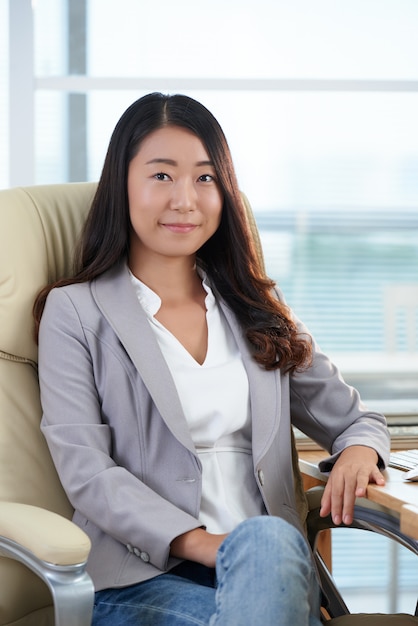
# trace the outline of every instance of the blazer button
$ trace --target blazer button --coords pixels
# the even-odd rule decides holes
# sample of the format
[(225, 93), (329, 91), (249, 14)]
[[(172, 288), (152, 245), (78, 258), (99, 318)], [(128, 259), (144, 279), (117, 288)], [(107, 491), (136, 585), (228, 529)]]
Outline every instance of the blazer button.
[(264, 480), (265, 482), (264, 475), (264, 474), (262, 470), (260, 470), (262, 469), (258, 470), (258, 475), (259, 481), (261, 486), (264, 486)]
[(126, 546), (127, 550), (131, 553), (133, 553), (134, 549), (133, 551), (133, 547), (129, 542)]
[(148, 553), (144, 552), (142, 552), (140, 553), (140, 557), (144, 562), (148, 562), (150, 561), (150, 557)]

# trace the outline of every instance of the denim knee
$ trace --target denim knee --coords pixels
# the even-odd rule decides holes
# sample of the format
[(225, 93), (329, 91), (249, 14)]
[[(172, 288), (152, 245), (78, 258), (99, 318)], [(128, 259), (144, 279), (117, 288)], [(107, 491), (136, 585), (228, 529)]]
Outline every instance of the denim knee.
[(318, 588), (316, 582), (309, 548), (305, 538), (299, 530), (284, 519), (272, 516), (260, 516), (246, 520), (234, 529), (221, 545), (218, 551), (216, 566), (218, 585), (216, 594), (217, 608), (210, 622), (211, 626), (226, 624), (233, 626), (245, 626), (260, 623), (271, 625), (276, 623), (287, 624), (307, 624), (312, 613), (312, 624), (319, 625)]
[(229, 536), (225, 541), (223, 545), (223, 551), (228, 549), (228, 544), (235, 544), (236, 549), (240, 544), (248, 557), (252, 551), (255, 558), (268, 559), (271, 557), (277, 558), (278, 552), (284, 556), (287, 554), (292, 555), (295, 550), (302, 556), (309, 560), (310, 556), (308, 545), (305, 539), (299, 530), (287, 521), (277, 516), (257, 516), (243, 521)]

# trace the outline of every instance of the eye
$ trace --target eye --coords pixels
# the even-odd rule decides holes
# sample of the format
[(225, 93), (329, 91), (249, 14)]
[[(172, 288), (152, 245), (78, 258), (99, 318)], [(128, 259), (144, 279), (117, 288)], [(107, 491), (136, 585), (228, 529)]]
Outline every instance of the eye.
[(212, 175), (208, 174), (204, 174), (200, 176), (198, 180), (201, 182), (213, 182), (215, 181), (215, 177)]
[(162, 172), (160, 172), (153, 175), (154, 178), (159, 181), (165, 181), (163, 182), (170, 180), (170, 176)]

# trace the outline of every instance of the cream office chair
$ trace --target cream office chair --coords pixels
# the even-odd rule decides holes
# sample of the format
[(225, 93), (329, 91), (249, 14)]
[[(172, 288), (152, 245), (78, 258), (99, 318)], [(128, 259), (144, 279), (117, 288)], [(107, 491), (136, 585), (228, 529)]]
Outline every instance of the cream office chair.
[[(0, 191), (0, 626), (86, 626), (90, 625), (93, 597), (92, 584), (84, 569), (90, 546), (85, 534), (70, 521), (72, 510), (60, 484), (39, 427), (41, 412), (36, 366), (37, 350), (32, 334), (32, 307), (35, 296), (42, 286), (72, 272), (73, 249), (90, 205), (95, 189), (95, 183), (80, 183), (22, 188)], [(327, 606), (335, 620), (327, 621), (328, 626), (355, 626), (359, 623), (385, 625), (384, 621), (360, 621), (355, 615), (344, 615), (345, 607), (334, 600), (335, 593), (331, 583), (326, 583)], [(299, 511), (303, 519), (308, 511), (294, 450), (294, 470)], [(313, 538), (318, 528), (316, 490), (309, 495), (312, 512), (308, 518), (308, 527)], [(396, 616), (390, 623), (399, 626), (417, 623), (416, 618)], [(261, 247), (250, 207), (246, 202), (249, 219), (260, 255)], [(328, 524), (321, 519), (319, 526)]]
[(59, 482), (45, 442), (39, 430), (41, 412), (37, 374), (37, 348), (33, 339), (32, 307), (35, 295), (42, 285), (71, 271), (71, 259), (74, 242), (79, 232), (94, 190), (94, 185), (62, 186), (0, 191), (0, 622), (1, 626), (90, 626), (93, 601), (93, 585), (84, 568), (90, 548), (89, 538), (71, 522), (72, 510)]

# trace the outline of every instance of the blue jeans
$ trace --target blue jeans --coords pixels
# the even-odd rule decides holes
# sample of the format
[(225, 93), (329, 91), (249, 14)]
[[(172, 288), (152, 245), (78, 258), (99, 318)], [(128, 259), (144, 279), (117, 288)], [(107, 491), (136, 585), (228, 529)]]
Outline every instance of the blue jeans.
[(249, 519), (240, 524), (226, 539), (219, 548), (215, 570), (186, 561), (173, 570), (146, 581), (128, 587), (102, 590), (96, 593), (93, 626), (255, 626), (320, 626), (319, 611), (319, 591), (307, 544), (299, 531), (285, 521), (276, 517), (264, 516)]

